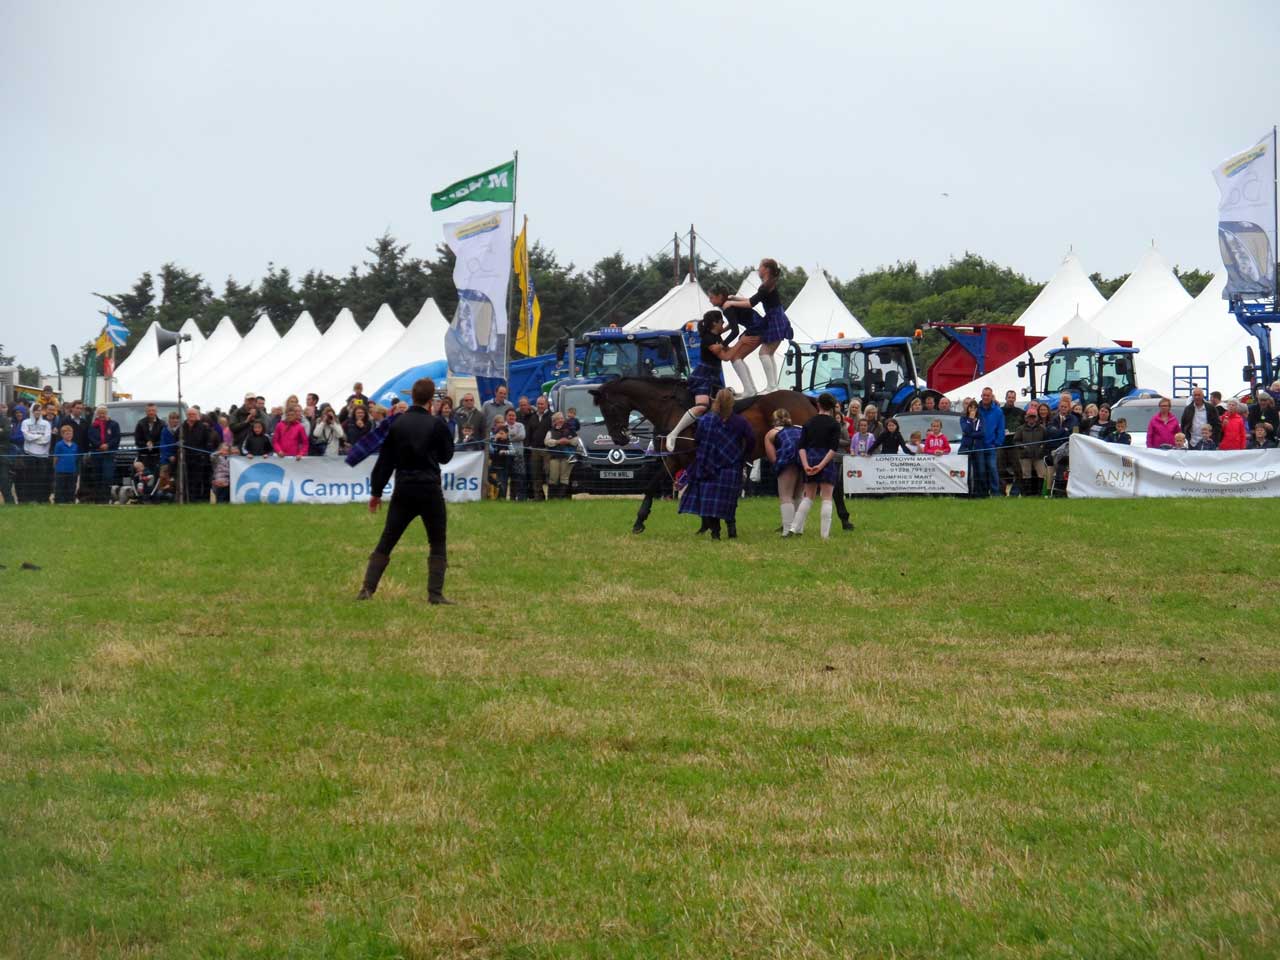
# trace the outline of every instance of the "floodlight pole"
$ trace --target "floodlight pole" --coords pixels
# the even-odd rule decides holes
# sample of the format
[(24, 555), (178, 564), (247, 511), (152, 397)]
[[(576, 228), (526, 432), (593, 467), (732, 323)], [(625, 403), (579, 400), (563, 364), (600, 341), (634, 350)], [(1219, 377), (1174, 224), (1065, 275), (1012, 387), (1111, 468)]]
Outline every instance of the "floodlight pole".
[(180, 505), (186, 503), (186, 482), (185, 478), (186, 468), (185, 445), (183, 441), (183, 432), (186, 422), (185, 412), (182, 402), (181, 375), (181, 349), (182, 335), (180, 331), (175, 345), (177, 400), (178, 411), (181, 418), (178, 430), (178, 473), (179, 477), (175, 494), (175, 502)]
[(696, 269), (696, 234), (694, 225), (691, 222), (689, 251), (690, 261), (690, 269), (689, 274), (690, 278), (696, 282), (697, 278)]

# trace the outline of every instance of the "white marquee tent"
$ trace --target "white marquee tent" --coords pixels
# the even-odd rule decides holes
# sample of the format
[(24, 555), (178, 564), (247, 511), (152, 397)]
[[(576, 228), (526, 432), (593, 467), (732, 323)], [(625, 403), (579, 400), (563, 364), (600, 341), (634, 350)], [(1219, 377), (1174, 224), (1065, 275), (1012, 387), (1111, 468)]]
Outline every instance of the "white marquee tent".
[(346, 379), (349, 385), (360, 380), (369, 394), (391, 379), (410, 367), (445, 358), (444, 339), (450, 325), (433, 298), (428, 298), (412, 321), (404, 328), (401, 336), (379, 357), (367, 364), (363, 370), (353, 371)]
[(1090, 320), (1098, 314), (1106, 304), (1105, 299), (1087, 276), (1078, 258), (1072, 253), (1068, 253), (1051, 279), (1016, 321), (1031, 335), (1046, 336), (1078, 314), (1085, 320)]
[(184, 382), (184, 395), (188, 401), (208, 409), (215, 407), (229, 408), (230, 404), (240, 402), (243, 396), (242, 372), (265, 356), (274, 353), (281, 339), (268, 315), (263, 314), (230, 354), (199, 380), (194, 380), (189, 386)]
[(832, 288), (822, 268), (818, 266), (809, 274), (805, 284), (795, 298), (786, 308), (786, 312), (798, 340), (803, 343), (814, 343), (836, 338), (842, 333), (847, 338), (865, 338), (870, 336)]
[[(1152, 333), (1162, 327), (1190, 303), (1191, 299), (1163, 256), (1153, 247), (1144, 256), (1133, 272), (1090, 322), (1099, 330), (1115, 339), (1128, 341), (1140, 349), (1147, 348)], [(1169, 390), (1168, 381), (1157, 389)], [(1139, 386), (1149, 386), (1140, 381)]]
[(200, 405), (202, 400), (196, 398), (193, 389), (198, 387), (206, 378), (215, 377), (223, 370), (225, 362), (234, 354), (243, 340), (229, 317), (223, 316), (199, 352), (190, 362), (184, 364), (182, 372), (183, 398), (188, 403)]
[[(1221, 296), (1227, 280), (1225, 272), (1220, 272), (1187, 307), (1150, 335), (1142, 352), (1153, 362), (1172, 371), (1175, 366), (1190, 365), (1204, 365), (1209, 367), (1209, 390), (1220, 390), (1225, 396), (1245, 389), (1247, 385), (1241, 374), (1246, 358), (1246, 348), (1256, 342), (1239, 324)], [(1181, 383), (1179, 393), (1187, 393), (1187, 385)]]
[(160, 328), (158, 322), (153, 321), (127, 356), (117, 367), (114, 375), (117, 382), (124, 382), (138, 377), (158, 359), (159, 355), (157, 332)]
[[(128, 379), (119, 378), (115, 391), (129, 394), (134, 400), (175, 400), (177, 395), (176, 384), (176, 353), (180, 346), (176, 345), (166, 349), (138, 375), (129, 374)], [(191, 361), (202, 352), (206, 344), (206, 340), (195, 321), (189, 318), (179, 327), (179, 332), (190, 336), (191, 340), (181, 343), (184, 382)]]
[(662, 298), (625, 325), (626, 330), (646, 329), (653, 330), (671, 330), (683, 328), (685, 324), (699, 320), (711, 307), (709, 299), (698, 283), (687, 277), (681, 284), (670, 289)]
[[(305, 388), (318, 394), (322, 400), (337, 404), (348, 396), (355, 381), (364, 379), (364, 372), (402, 338), (406, 330), (389, 305), (383, 302), (362, 334), (350, 347), (312, 378), (312, 385)], [(377, 384), (372, 385), (365, 383), (366, 389), (376, 389)]]
[(282, 338), (268, 351), (263, 354), (255, 361), (237, 370), (225, 380), (219, 390), (222, 397), (218, 402), (225, 408), (241, 403), (245, 392), (252, 391), (267, 398), (273, 405), (283, 399), (267, 394), (263, 387), (278, 375), (282, 370), (286, 370), (316, 345), (322, 338), (309, 312), (304, 310)]
[[(1063, 346), (1065, 336), (1070, 346), (1081, 347), (1115, 347), (1115, 343), (1100, 332), (1094, 325), (1077, 314), (1056, 330), (1049, 334), (1029, 351), (1039, 364), (1044, 361), (1049, 351)], [(1024, 401), (1022, 390), (1027, 384), (1027, 377), (1018, 377), (1017, 364), (1027, 358), (1023, 355), (970, 383), (951, 391), (947, 395), (954, 403), (969, 397), (980, 398), (983, 388), (991, 387), (998, 402), (1003, 403), (1005, 392), (1010, 389), (1017, 391), (1020, 403)], [(1170, 373), (1148, 361), (1139, 353), (1134, 361), (1138, 386), (1162, 390), (1169, 390)], [(1037, 382), (1041, 378), (1037, 369)]]
[(314, 387), (319, 375), (342, 357), (362, 335), (361, 331), (349, 309), (343, 308), (319, 340), (288, 367), (281, 369), (265, 383), (253, 387), (266, 397), (268, 405), (281, 405), (287, 396), (295, 394), (301, 399), (309, 392), (318, 392)]

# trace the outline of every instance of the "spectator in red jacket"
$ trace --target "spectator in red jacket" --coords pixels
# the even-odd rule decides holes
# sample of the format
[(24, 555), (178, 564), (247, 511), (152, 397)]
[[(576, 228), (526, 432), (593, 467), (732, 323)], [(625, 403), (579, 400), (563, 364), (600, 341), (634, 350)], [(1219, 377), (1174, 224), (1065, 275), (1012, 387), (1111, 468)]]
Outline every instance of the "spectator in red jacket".
[(923, 441), (923, 454), (937, 456), (951, 453), (951, 447), (948, 439), (942, 431), (942, 425), (940, 419), (931, 420), (928, 432)]
[(1180, 421), (1171, 414), (1171, 401), (1167, 398), (1160, 398), (1157, 415), (1151, 419), (1147, 430), (1146, 447), (1152, 449), (1169, 449), (1174, 447), (1176, 434), (1180, 432)]
[(278, 423), (273, 433), (272, 446), (278, 456), (285, 457), (291, 456), (300, 460), (307, 454), (309, 445), (307, 427), (302, 421), (302, 410), (297, 404), (292, 404), (286, 411), (283, 420)]
[(1247, 434), (1244, 417), (1240, 414), (1240, 404), (1235, 400), (1229, 400), (1227, 406), (1227, 412), (1221, 418), (1221, 425), (1222, 437), (1218, 447), (1219, 450), (1245, 450), (1247, 443)]

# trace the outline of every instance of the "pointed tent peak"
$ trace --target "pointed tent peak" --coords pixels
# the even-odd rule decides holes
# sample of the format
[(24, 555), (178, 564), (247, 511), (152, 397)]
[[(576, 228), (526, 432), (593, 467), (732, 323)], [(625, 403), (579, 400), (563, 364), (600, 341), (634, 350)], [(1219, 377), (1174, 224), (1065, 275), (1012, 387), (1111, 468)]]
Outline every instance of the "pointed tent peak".
[(193, 341), (198, 341), (202, 342), (206, 339), (193, 318), (188, 318), (180, 327), (179, 332), (190, 336)]
[(308, 331), (315, 331), (318, 329), (311, 314), (305, 308), (298, 316), (285, 335), (287, 337), (296, 333), (298, 337), (302, 336)]
[(209, 339), (239, 339), (239, 334), (233, 322), (229, 316), (224, 315), (219, 321)]
[(344, 307), (339, 312), (332, 323), (326, 331), (324, 336), (328, 337), (336, 333), (349, 334), (353, 329), (356, 333), (360, 333), (360, 329), (351, 310)]
[(408, 329), (420, 325), (433, 325), (443, 323), (447, 325), (448, 321), (433, 297), (428, 297), (414, 317), (406, 327)]
[(394, 312), (390, 305), (384, 302), (379, 307), (368, 325), (365, 329), (379, 331), (385, 329), (402, 330), (404, 326)]
[(658, 301), (625, 325), (624, 329), (631, 330), (641, 328), (654, 329), (676, 329), (689, 322), (698, 320), (705, 312), (711, 309), (710, 301), (698, 283), (687, 277), (682, 283), (672, 288)]
[(262, 313), (257, 319), (244, 337), (245, 341), (273, 341), (281, 339), (268, 314)]
[(1093, 319), (1103, 308), (1107, 302), (1087, 275), (1079, 258), (1073, 252), (1067, 252), (1054, 274), (1015, 322), (1025, 328), (1029, 335), (1046, 336), (1067, 321), (1074, 313), (1078, 313), (1085, 319)]
[(798, 338), (810, 342), (818, 342), (833, 338), (840, 334), (852, 338), (864, 338), (870, 335), (839, 297), (820, 266), (816, 266), (795, 298), (785, 310)]
[(755, 270), (749, 270), (744, 277), (736, 291), (736, 296), (748, 297), (755, 293), (759, 287), (759, 280)]
[(1145, 252), (1134, 270), (1094, 319), (1095, 324), (1114, 337), (1131, 341), (1140, 347), (1153, 331), (1160, 328), (1174, 315), (1191, 302), (1191, 298), (1175, 275), (1169, 263), (1157, 249), (1151, 248)]

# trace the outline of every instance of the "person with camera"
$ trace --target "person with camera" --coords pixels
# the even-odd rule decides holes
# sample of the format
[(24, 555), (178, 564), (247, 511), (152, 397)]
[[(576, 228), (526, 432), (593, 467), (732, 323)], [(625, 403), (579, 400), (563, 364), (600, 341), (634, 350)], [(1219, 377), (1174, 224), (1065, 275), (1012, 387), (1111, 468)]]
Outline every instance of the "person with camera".
[(502, 500), (506, 498), (512, 470), (511, 465), (510, 431), (505, 417), (495, 417), (490, 428), (488, 448), (489, 460), (488, 478), (496, 499)]
[(310, 451), (312, 455), (336, 458), (341, 455), (341, 444), (344, 437), (342, 429), (337, 422), (337, 417), (331, 406), (325, 404), (322, 408), (311, 434), (311, 444)]
[(363, 584), (356, 599), (364, 600), (372, 597), (389, 562), (391, 553), (405, 530), (417, 518), (422, 517), (429, 543), (428, 574), (428, 602), (434, 605), (451, 604), (443, 595), (447, 558), (446, 544), (447, 518), (441, 482), (441, 465), (453, 459), (454, 447), (451, 432), (442, 420), (428, 412), (435, 389), (434, 381), (421, 377), (411, 388), (412, 406), (391, 423), (371, 475), (370, 514), (376, 514), (380, 508), (383, 491), (394, 473), (395, 484), (382, 535), (369, 558)]

